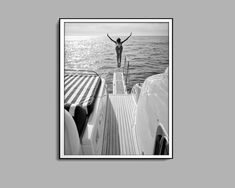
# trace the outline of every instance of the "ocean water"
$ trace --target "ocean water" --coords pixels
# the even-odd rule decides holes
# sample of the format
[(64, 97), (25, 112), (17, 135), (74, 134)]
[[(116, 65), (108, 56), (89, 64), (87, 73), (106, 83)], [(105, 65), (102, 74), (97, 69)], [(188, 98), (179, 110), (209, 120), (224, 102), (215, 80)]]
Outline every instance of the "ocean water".
[[(65, 70), (70, 69), (87, 69), (96, 71), (101, 77), (105, 78), (108, 86), (108, 90), (111, 94), (112, 90), (112, 85), (113, 73), (117, 68), (117, 61), (115, 48), (115, 44), (106, 37), (92, 37), (81, 36), (77, 37), (65, 37)], [(168, 37), (162, 36), (132, 36), (129, 40), (123, 43), (122, 66), (124, 65), (124, 58), (126, 57), (127, 61), (129, 61), (129, 81), (126, 88), (130, 91), (133, 86), (137, 83), (143, 83), (146, 78), (152, 75), (162, 73), (168, 66), (169, 61), (168, 52)], [(124, 41), (125, 37), (119, 37)], [(117, 37), (111, 37), (116, 39)]]

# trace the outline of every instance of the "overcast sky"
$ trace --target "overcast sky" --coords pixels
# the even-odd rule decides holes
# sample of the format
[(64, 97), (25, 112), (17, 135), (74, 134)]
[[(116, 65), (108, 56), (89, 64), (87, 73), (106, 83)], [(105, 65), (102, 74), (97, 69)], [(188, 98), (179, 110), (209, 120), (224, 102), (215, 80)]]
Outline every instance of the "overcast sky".
[(108, 33), (112, 36), (126, 36), (130, 34), (130, 32), (132, 32), (134, 36), (168, 36), (168, 23), (65, 23), (65, 36), (104, 36)]

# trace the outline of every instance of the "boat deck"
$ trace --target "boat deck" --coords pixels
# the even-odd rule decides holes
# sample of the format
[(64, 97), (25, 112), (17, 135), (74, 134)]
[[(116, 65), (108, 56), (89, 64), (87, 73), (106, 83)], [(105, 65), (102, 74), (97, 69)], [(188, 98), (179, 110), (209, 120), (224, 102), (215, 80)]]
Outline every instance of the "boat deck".
[(132, 95), (122, 94), (117, 95), (109, 95), (109, 98), (107, 106), (107, 113), (104, 130), (104, 134), (102, 150), (102, 155), (132, 155), (139, 154), (133, 130), (134, 122), (134, 113), (136, 106), (134, 101)]

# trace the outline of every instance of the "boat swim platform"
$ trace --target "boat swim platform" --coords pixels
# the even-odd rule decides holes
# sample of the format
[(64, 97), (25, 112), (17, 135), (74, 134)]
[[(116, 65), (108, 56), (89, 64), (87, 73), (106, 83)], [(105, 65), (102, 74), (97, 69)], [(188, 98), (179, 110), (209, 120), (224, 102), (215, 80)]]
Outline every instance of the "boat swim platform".
[(114, 72), (113, 77), (113, 93), (114, 95), (121, 94), (127, 94), (126, 89), (125, 83), (124, 80), (124, 76), (122, 72), (118, 71), (119, 72)]
[(104, 132), (102, 150), (101, 154), (104, 155), (139, 155), (138, 147), (137, 145), (134, 127), (134, 114), (136, 107), (136, 105), (132, 96), (127, 94), (116, 94), (118, 95), (110, 94), (107, 103), (107, 112), (104, 128)]

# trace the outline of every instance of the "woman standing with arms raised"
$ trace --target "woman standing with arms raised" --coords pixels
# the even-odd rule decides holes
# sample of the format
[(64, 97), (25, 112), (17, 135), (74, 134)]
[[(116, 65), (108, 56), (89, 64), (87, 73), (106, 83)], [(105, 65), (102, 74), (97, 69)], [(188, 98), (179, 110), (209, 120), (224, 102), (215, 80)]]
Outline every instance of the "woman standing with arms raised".
[(107, 33), (107, 35), (111, 41), (115, 43), (116, 44), (116, 48), (114, 49), (116, 49), (117, 59), (117, 67), (121, 67), (121, 61), (123, 48), (122, 44), (129, 39), (132, 34), (132, 31), (129, 36), (123, 41), (122, 42), (120, 38), (116, 38), (118, 39), (116, 41), (111, 38)]

